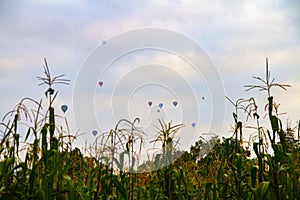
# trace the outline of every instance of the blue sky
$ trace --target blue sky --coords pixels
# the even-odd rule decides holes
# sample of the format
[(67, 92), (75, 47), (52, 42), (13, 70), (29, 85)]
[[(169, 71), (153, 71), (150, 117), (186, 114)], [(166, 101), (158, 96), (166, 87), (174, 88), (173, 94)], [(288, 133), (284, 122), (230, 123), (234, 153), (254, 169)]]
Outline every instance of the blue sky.
[[(265, 57), (269, 57), (271, 73), (279, 83), (287, 83), (293, 85), (288, 91), (274, 90), (274, 96), (281, 105), (281, 111), (289, 113), (283, 116), (283, 120), (291, 119), (294, 126), (300, 118), (298, 103), (300, 99), (300, 37), (300, 3), (296, 1), (258, 1), (179, 1), (143, 1), (139, 0), (127, 2), (123, 1), (95, 1), (91, 0), (65, 1), (39, 1), (35, 0), (25, 1), (1, 0), (0, 5), (0, 84), (1, 101), (0, 110), (1, 117), (15, 105), (22, 98), (27, 96), (38, 100), (43, 97), (44, 87), (38, 87), (39, 81), (34, 77), (42, 75), (43, 58), (46, 57), (52, 73), (57, 75), (64, 73), (71, 82), (70, 86), (57, 86), (59, 93), (56, 104), (58, 114), (64, 114), (59, 110), (62, 103), (70, 106), (66, 114), (74, 134), (77, 130), (72, 104), (73, 92), (77, 76), (84, 62), (95, 48), (104, 41), (108, 41), (118, 35), (128, 31), (145, 28), (156, 28), (172, 30), (186, 36), (200, 45), (205, 51), (215, 65), (223, 82), (225, 95), (234, 100), (241, 97), (256, 96), (261, 105), (259, 109), (263, 116), (266, 96), (262, 93), (254, 92), (245, 92), (244, 84), (256, 83), (252, 76), (264, 76)], [(190, 72), (181, 60), (172, 55), (157, 51), (145, 51), (130, 55), (117, 61), (109, 73), (104, 76), (104, 85), (115, 82), (114, 88), (121, 79), (125, 85), (132, 85), (128, 65), (138, 66), (153, 62), (157, 64), (174, 66), (175, 74), (168, 76), (168, 69), (163, 77), (169, 81), (175, 91), (180, 86), (175, 84), (180, 70), (176, 66), (181, 66), (187, 80), (191, 82), (192, 88), (198, 87), (204, 93), (198, 97), (206, 97), (205, 101), (197, 100), (201, 108), (200, 119), (187, 118), (185, 132), (196, 131), (196, 134), (207, 131), (205, 124), (211, 123), (203, 116), (210, 116), (211, 109), (218, 106), (211, 103), (210, 92), (205, 87), (205, 77), (195, 79), (186, 75)], [(171, 102), (181, 95), (188, 98), (191, 94), (180, 92), (174, 96), (167, 90), (156, 88), (158, 93), (153, 93), (153, 87), (135, 92), (131, 105), (128, 96), (128, 88), (119, 87), (119, 93), (114, 94), (116, 100), (129, 102), (124, 106), (133, 119), (137, 115), (143, 119), (142, 125), (162, 117), (180, 122), (182, 111), (193, 108), (179, 104), (176, 111)], [(102, 121), (103, 127), (94, 129), (106, 131), (114, 124), (114, 120), (104, 116), (110, 116), (112, 112), (110, 105), (111, 92), (104, 92), (107, 88), (97, 87), (94, 92), (95, 100), (102, 103), (96, 105), (97, 121)], [(223, 124), (223, 135), (229, 135), (228, 130), (233, 121), (231, 117), (234, 108), (226, 101), (225, 120), (212, 123)], [(148, 100), (155, 102), (155, 106), (160, 102), (164, 102), (165, 106), (161, 113), (157, 113), (157, 107), (146, 108)], [(147, 77), (145, 73), (137, 74), (136, 69), (131, 76)], [(189, 125), (193, 122), (197, 122), (198, 126), (193, 128)], [(90, 130), (80, 130), (79, 132), (90, 133), (94, 128)], [(93, 140), (92, 136), (84, 135), (89, 140)], [(198, 86), (194, 81), (199, 80)], [(95, 86), (99, 80), (95, 80)]]

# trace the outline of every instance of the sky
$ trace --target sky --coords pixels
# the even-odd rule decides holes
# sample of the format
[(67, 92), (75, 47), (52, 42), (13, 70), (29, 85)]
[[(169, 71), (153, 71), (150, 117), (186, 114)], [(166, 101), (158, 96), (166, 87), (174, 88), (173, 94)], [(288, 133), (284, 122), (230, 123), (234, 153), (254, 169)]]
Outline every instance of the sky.
[[(29, 97), (46, 102), (44, 95), (45, 86), (38, 86), (37, 76), (43, 76), (43, 59), (47, 58), (48, 64), (53, 75), (65, 74), (66, 78), (71, 80), (69, 86), (58, 85), (53, 88), (59, 91), (55, 104), (57, 114), (68, 119), (71, 134), (82, 134), (77, 145), (84, 145), (86, 141), (91, 143), (96, 139), (91, 133), (96, 129), (100, 134), (114, 127), (117, 121), (122, 118), (128, 118), (132, 121), (138, 116), (141, 120), (140, 125), (152, 140), (156, 130), (153, 126), (160, 119), (186, 124), (179, 134), (183, 148), (187, 148), (197, 140), (202, 133), (211, 132), (220, 136), (231, 136), (230, 127), (233, 123), (232, 113), (236, 109), (225, 99), (225, 95), (234, 101), (240, 98), (255, 97), (259, 106), (259, 114), (263, 116), (267, 97), (265, 92), (245, 91), (244, 85), (258, 83), (251, 76), (265, 77), (265, 60), (268, 56), (271, 75), (278, 82), (292, 85), (287, 91), (276, 89), (272, 90), (275, 100), (280, 103), (280, 111), (287, 113), (281, 117), (285, 125), (289, 119), (292, 127), (296, 126), (297, 122), (300, 118), (298, 103), (300, 99), (300, 4), (297, 0), (287, 1), (275, 0), (237, 1), (233, 0), (193, 1), (181, 0), (143, 1), (139, 0), (127, 1), (100, 1), (90, 0), (42, 1), (32, 0), (26, 1), (0, 0), (0, 91), (1, 97), (0, 112), (1, 118), (24, 97)], [(154, 42), (161, 37), (150, 34), (152, 30), (165, 30), (171, 38), (162, 39), (156, 49), (146, 46), (135, 51), (128, 47), (138, 42)], [(108, 61), (104, 67), (96, 64), (104, 60), (107, 52), (116, 52), (115, 57)], [(139, 33), (139, 29), (147, 31), (131, 40), (124, 40), (127, 33)], [(199, 67), (183, 57), (193, 58), (200, 52)], [(169, 45), (178, 48), (180, 52), (165, 51), (164, 47)], [(61, 105), (69, 105), (65, 114), (60, 110)], [(198, 50), (184, 49), (186, 44), (189, 49), (193, 43)], [(245, 116), (241, 113), (241, 119), (245, 121)], [(102, 87), (97, 83), (103, 81)], [(84, 71), (85, 67), (90, 70)]]

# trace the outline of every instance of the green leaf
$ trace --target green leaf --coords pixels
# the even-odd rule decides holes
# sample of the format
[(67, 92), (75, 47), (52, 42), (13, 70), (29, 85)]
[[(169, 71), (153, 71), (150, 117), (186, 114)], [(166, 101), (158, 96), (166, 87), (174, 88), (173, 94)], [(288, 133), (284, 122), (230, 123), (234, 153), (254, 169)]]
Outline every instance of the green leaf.
[(210, 174), (209, 173), (209, 169), (211, 166), (212, 160), (213, 160), (212, 156), (210, 156), (207, 158), (206, 171), (206, 175)]
[(256, 182), (257, 172), (259, 168), (257, 167), (259, 166), (253, 165), (251, 169), (251, 178), (252, 186), (254, 189)]
[(54, 135), (55, 127), (55, 120), (54, 107), (50, 107), (49, 110), (49, 126), (50, 138), (50, 142), (52, 142), (52, 139)]
[(63, 174), (63, 178), (68, 181), (72, 181), (71, 177), (66, 174)]
[(226, 139), (225, 142), (225, 148), (227, 160), (229, 160), (230, 152), (230, 148), (229, 139)]
[(25, 138), (25, 142), (26, 142), (30, 134), (31, 127), (29, 128), (28, 128)]
[(270, 183), (269, 181), (263, 181), (265, 182), (261, 182), (255, 190), (256, 194), (256, 199), (263, 199), (267, 198), (268, 190)]
[(123, 185), (119, 182), (115, 176), (113, 176), (112, 180), (114, 184), (115, 185), (118, 192), (119, 193), (123, 196), (124, 199), (127, 199), (127, 194), (125, 189)]
[(258, 151), (258, 143), (254, 142), (256, 143), (253, 143), (253, 149), (255, 153), (257, 156), (258, 157), (260, 157), (260, 153)]
[(233, 117), (235, 121), (236, 124), (237, 122), (237, 117), (236, 113), (233, 113)]
[(47, 125), (45, 124), (42, 129), (41, 131), (42, 137), (42, 147), (43, 151), (46, 151), (47, 149)]
[(271, 120), (272, 130), (276, 132), (279, 130), (278, 118), (277, 117), (272, 115), (271, 118)]
[(124, 151), (122, 152), (121, 152), (119, 156), (120, 164), (120, 171), (123, 171), (124, 163), (124, 158), (126, 153), (129, 157), (130, 156), (129, 151)]
[(65, 150), (66, 162), (64, 168), (62, 172), (63, 174), (67, 173), (68, 170), (70, 166), (70, 161), (71, 159), (69, 153), (66, 151)]

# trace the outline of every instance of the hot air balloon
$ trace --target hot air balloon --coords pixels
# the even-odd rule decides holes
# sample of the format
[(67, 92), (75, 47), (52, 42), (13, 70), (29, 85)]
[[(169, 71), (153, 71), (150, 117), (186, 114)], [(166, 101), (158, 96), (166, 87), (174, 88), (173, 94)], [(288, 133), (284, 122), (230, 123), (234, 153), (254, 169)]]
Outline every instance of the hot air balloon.
[(96, 131), (98, 130), (93, 130), (92, 133), (95, 137), (96, 136), (98, 132)]
[(174, 108), (175, 107), (179, 104), (178, 103), (177, 101), (173, 101)]
[(67, 111), (68, 107), (67, 105), (63, 105), (62, 104), (61, 109), (64, 113)]

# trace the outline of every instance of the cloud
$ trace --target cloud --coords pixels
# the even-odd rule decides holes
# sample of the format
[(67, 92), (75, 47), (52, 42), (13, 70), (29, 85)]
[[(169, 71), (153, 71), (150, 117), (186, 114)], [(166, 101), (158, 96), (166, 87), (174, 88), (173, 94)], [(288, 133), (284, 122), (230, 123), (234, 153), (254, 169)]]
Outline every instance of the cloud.
[[(279, 82), (289, 82), (294, 85), (291, 93), (287, 92), (282, 96), (283, 102), (291, 106), (291, 116), (297, 117), (296, 109), (299, 90), (299, 77), (300, 73), (299, 62), (300, 46), (299, 3), (295, 1), (254, 1), (249, 2), (241, 1), (166, 1), (134, 1), (130, 3), (121, 1), (46, 1), (40, 2), (31, 0), (26, 2), (8, 1), (0, 1), (0, 89), (1, 95), (5, 96), (5, 105), (1, 105), (0, 109), (1, 113), (8, 110), (11, 102), (17, 102), (24, 94), (36, 97), (43, 96), (43, 88), (38, 88), (34, 77), (42, 74), (43, 57), (47, 57), (53, 74), (67, 73), (67, 78), (72, 79), (72, 85), (68, 87), (57, 87), (63, 90), (57, 105), (67, 102), (71, 102), (72, 87), (82, 64), (92, 50), (104, 40), (108, 40), (120, 33), (140, 28), (153, 27), (177, 31), (189, 37), (203, 47), (213, 61), (222, 76), (226, 92), (229, 97), (238, 97), (249, 94), (243, 92), (243, 85), (252, 81), (251, 75), (264, 75), (264, 67), (265, 57), (269, 57), (272, 74), (276, 75)], [(116, 83), (123, 78), (127, 87), (136, 85), (135, 79), (151, 76), (148, 71), (137, 74), (138, 68), (145, 64), (158, 64), (171, 67), (171, 69), (163, 71), (159, 78), (169, 80), (174, 86), (178, 76), (167, 76), (171, 73), (179, 75), (190, 81), (191, 85), (200, 91), (205, 81), (195, 76), (186, 63), (174, 55), (158, 51), (152, 52), (146, 51), (124, 56), (114, 63), (104, 76), (105, 84)], [(127, 92), (124, 88), (115, 96), (118, 100), (116, 107), (121, 108), (127, 100)], [(103, 116), (110, 112), (107, 102), (103, 108)], [(103, 88), (103, 97), (108, 98), (110, 93)], [(134, 101), (144, 101), (143, 97), (139, 96)], [(205, 96), (209, 102), (209, 92), (205, 91)], [(143, 110), (143, 105), (138, 104), (136, 108)], [(187, 90), (181, 93), (187, 95)], [(179, 90), (184, 88), (178, 85)]]

